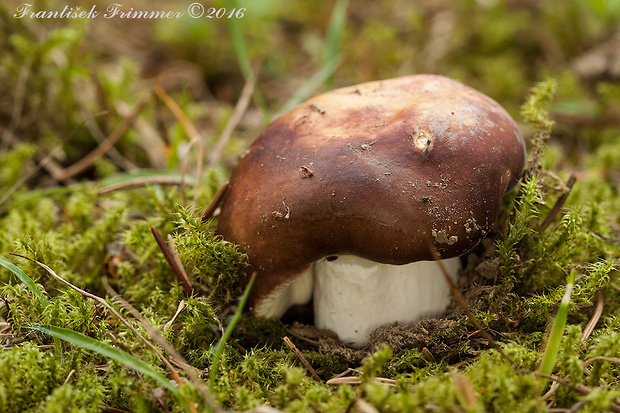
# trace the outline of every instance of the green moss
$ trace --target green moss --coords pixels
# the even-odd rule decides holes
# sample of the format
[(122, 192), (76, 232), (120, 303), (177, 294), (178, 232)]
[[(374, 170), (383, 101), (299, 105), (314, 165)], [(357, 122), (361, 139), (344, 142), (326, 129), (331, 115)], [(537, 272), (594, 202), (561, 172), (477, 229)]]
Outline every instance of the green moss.
[(49, 352), (42, 352), (32, 342), (0, 352), (0, 408), (3, 412), (46, 411), (69, 411), (92, 412), (100, 411), (105, 392), (104, 386), (93, 370), (83, 366), (79, 371), (74, 371), (70, 363), (63, 363), (58, 360)]
[(178, 213), (178, 229), (175, 235), (175, 243), (180, 252), (181, 259), (192, 276), (207, 287), (209, 297), (216, 307), (231, 303), (241, 294), (238, 288), (239, 283), (245, 276), (245, 269), (247, 265), (247, 257), (239, 251), (236, 245), (226, 242), (209, 230), (208, 226), (202, 223), (200, 217), (192, 215), (187, 209), (181, 209)]
[[(569, 383), (587, 386), (587, 396), (562, 385), (546, 399), (541, 398), (551, 385), (516, 369), (494, 350), (458, 311), (450, 328), (437, 332), (433, 362), (416, 346), (372, 349), (361, 364), (342, 355), (354, 350), (334, 347), (322, 338), (311, 344), (294, 337), (284, 323), (244, 315), (224, 352), (216, 377), (214, 397), (227, 409), (247, 410), (265, 403), (286, 411), (356, 411), (368, 404), (383, 412), (420, 411), (545, 411), (550, 407), (596, 412), (608, 410), (620, 398), (620, 366), (599, 357), (616, 357), (620, 350), (620, 303), (618, 259), (620, 139), (617, 123), (620, 89), (609, 71), (592, 65), (585, 71), (576, 64), (588, 52), (601, 54), (620, 20), (620, 8), (612, 1), (547, 0), (543, 2), (467, 1), (414, 2), (399, 0), (377, 3), (365, 0), (348, 4), (343, 42), (327, 42), (332, 5), (308, 2), (249, 4), (240, 25), (243, 42), (231, 35), (229, 21), (198, 19), (143, 21), (131, 27), (131, 38), (150, 40), (144, 48), (125, 47), (124, 38), (109, 25), (80, 19), (16, 19), (11, 5), (0, 5), (0, 234), (0, 252), (36, 281), (50, 302), (47, 308), (10, 272), (0, 268), (0, 411), (101, 411), (108, 407), (129, 411), (185, 411), (178, 400), (126, 366), (64, 342), (58, 352), (52, 339), (28, 328), (28, 323), (45, 323), (68, 328), (124, 350), (164, 372), (160, 359), (109, 312), (59, 283), (36, 264), (7, 254), (14, 252), (38, 259), (79, 287), (109, 299), (101, 276), (176, 347), (204, 382), (214, 356), (214, 347), (241, 292), (248, 260), (235, 246), (220, 239), (192, 208), (199, 152), (188, 144), (187, 131), (158, 98), (153, 97), (134, 126), (114, 146), (130, 162), (149, 171), (126, 171), (113, 157), (104, 156), (70, 182), (58, 182), (49, 166), (66, 167), (83, 158), (98, 145), (84, 119), (107, 135), (124, 119), (120, 106), (131, 106), (152, 87), (144, 79), (155, 75), (199, 131), (207, 157), (231, 115), (244, 83), (240, 66), (262, 62), (257, 88), (272, 114), (324, 65), (324, 56), (339, 50), (339, 65), (333, 77), (334, 86), (424, 72), (450, 75), (489, 94), (515, 116), (527, 138), (530, 160), (524, 180), (506, 198), (492, 234), (495, 250), (475, 250), (468, 260), (499, 259), (497, 281), (479, 278), (463, 288), (476, 297), (476, 316), (521, 369), (536, 370), (549, 325), (564, 293), (567, 273), (577, 274), (566, 327), (553, 373)], [(206, 207), (238, 158), (264, 125), (252, 103), (227, 145), (219, 165), (200, 176), (196, 208)], [(151, 226), (173, 237), (195, 291), (187, 296), (150, 233)], [(187, 187), (154, 185), (100, 195), (97, 188), (142, 174), (179, 175), (184, 164)], [(563, 185), (573, 171), (579, 177), (565, 203), (544, 231), (539, 228), (564, 190)], [(324, 381), (351, 368), (364, 371), (362, 385), (327, 386)], [(588, 340), (581, 339), (600, 292), (604, 298), (603, 317)], [(281, 339), (289, 335), (324, 382), (316, 382)], [(196, 386), (188, 382), (179, 388), (184, 398), (208, 410)], [(396, 379), (396, 388), (377, 383), (372, 376)], [(125, 310), (113, 304), (140, 332), (147, 333)], [(39, 168), (38, 163), (56, 147), (52, 163)], [(36, 6), (53, 9), (65, 6), (54, 0)], [(213, 7), (228, 7), (234, 2), (216, 1)], [(182, 300), (186, 306), (169, 324)], [(252, 62), (237, 60), (246, 54)]]

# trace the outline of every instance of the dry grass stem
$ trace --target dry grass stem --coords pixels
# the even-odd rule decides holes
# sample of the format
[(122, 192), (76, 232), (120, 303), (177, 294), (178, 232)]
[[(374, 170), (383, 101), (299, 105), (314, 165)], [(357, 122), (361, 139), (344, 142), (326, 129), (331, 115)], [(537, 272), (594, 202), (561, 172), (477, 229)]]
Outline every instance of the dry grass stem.
[(196, 161), (197, 165), (196, 170), (196, 180), (197, 184), (195, 187), (194, 194), (192, 202), (192, 210), (196, 210), (198, 203), (198, 199), (200, 187), (200, 181), (202, 176), (203, 162), (205, 157), (204, 152), (205, 151), (204, 147), (204, 143), (201, 138), (198, 141), (198, 155)]
[(355, 403), (355, 407), (362, 413), (379, 413), (379, 412), (376, 408), (366, 401), (364, 399), (358, 398)]
[(12, 105), (11, 117), (8, 126), (3, 131), (0, 149), (4, 150), (8, 148), (13, 136), (13, 132), (17, 127), (21, 121), (24, 104), (24, 100), (26, 89), (26, 85), (27, 81), (30, 76), (32, 69), (33, 58), (29, 58), (21, 67), (19, 73), (15, 90), (15, 94)]
[(46, 155), (41, 158), (35, 167), (27, 172), (10, 188), (0, 197), (0, 207), (9, 199), (12, 194), (22, 186), (37, 172), (42, 168), (46, 169), (55, 180), (58, 175), (63, 174), (63, 168), (53, 160), (57, 153), (63, 148), (66, 143), (81, 127), (85, 123), (93, 119), (106, 113), (107, 112), (100, 112), (92, 115), (90, 119), (85, 120), (81, 123), (56, 146)]
[(243, 117), (248, 107), (256, 83), (257, 75), (252, 71), (251, 71), (244, 85), (239, 99), (236, 104), (232, 115), (221, 134), (215, 146), (211, 152), (211, 156), (208, 165), (209, 168), (213, 168), (219, 163), (225, 146), (229, 140), (234, 130)]
[(201, 222), (205, 223), (213, 217), (214, 213), (221, 203), (227, 194), (229, 189), (229, 182), (225, 182), (218, 190), (214, 196), (210, 203), (205, 209), (202, 215)]
[[(200, 180), (202, 172), (203, 158), (203, 141), (201, 136), (192, 122), (185, 114), (178, 104), (166, 93), (162, 87), (159, 84), (155, 86), (155, 92), (173, 114), (182, 127), (189, 138), (191, 146), (195, 141), (198, 145), (199, 153), (197, 159), (196, 183), (197, 182), (196, 188), (200, 187)], [(197, 199), (198, 189), (197, 189), (194, 195), (193, 208), (195, 208), (197, 204)], [(183, 188), (182, 184), (182, 193), (184, 193)], [(184, 169), (181, 173), (184, 174)]]
[[(179, 253), (173, 238), (169, 233), (167, 236), (168, 247), (172, 255), (174, 261), (179, 269), (181, 274), (180, 274), (183, 280), (182, 282), (184, 286), (189, 285), (191, 286), (189, 278), (180, 258)], [(190, 293), (194, 291), (190, 287)]]
[(283, 412), (270, 406), (266, 405), (261, 405), (247, 412), (248, 413), (283, 413)]
[(285, 343), (293, 352), (300, 360), (306, 368), (310, 374), (316, 381), (321, 382), (320, 378), (313, 367), (312, 367), (303, 354), (286, 335), (283, 339)]
[(52, 161), (58, 152), (63, 148), (64, 142), (57, 146), (44, 157), (40, 160), (36, 166), (27, 172), (23, 174), (19, 180), (0, 197), (0, 206), (4, 204), (10, 197), (16, 191), (20, 188), (38, 171)]
[(458, 399), (462, 398), (461, 403), (467, 409), (472, 408), (478, 405), (478, 400), (475, 389), (467, 375), (460, 374), (455, 371), (450, 371), (450, 375), (458, 392), (461, 397)]
[(518, 369), (518, 365), (516, 363), (499, 345), (487, 330), (478, 320), (471, 310), (467, 302), (461, 293), (446, 267), (442, 261), (441, 257), (434, 246), (431, 240), (427, 238), (428, 247), (436, 262), (440, 267), (445, 280), (448, 284), (452, 295), (466, 314), (469, 320), (489, 342), (489, 343), (500, 355), (506, 359), (513, 368)]
[(98, 195), (105, 195), (117, 191), (136, 188), (148, 185), (180, 185), (184, 183), (182, 178), (177, 176), (151, 176), (149, 177), (141, 177), (130, 180), (109, 185), (99, 189), (98, 191)]
[[(583, 384), (579, 383), (572, 385), (565, 380), (552, 375), (548, 375), (537, 372), (533, 372), (526, 369), (519, 369), (517, 370), (523, 374), (531, 374), (537, 377), (547, 379), (555, 382), (560, 385), (567, 387), (576, 392), (582, 395), (588, 395), (591, 393), (590, 389)], [(620, 404), (616, 403), (612, 403), (609, 410), (616, 413), (620, 413)], [(593, 359), (607, 359), (606, 357), (599, 358), (598, 356)], [(612, 358), (608, 359), (614, 360), (616, 360)]]
[(596, 304), (595, 311), (592, 317), (585, 328), (582, 337), (582, 341), (586, 341), (589, 337), (593, 331), (601, 317), (603, 312), (604, 306), (604, 298), (602, 292), (598, 291), (596, 294)]
[(163, 238), (156, 228), (152, 226), (151, 231), (156, 241), (166, 260), (182, 285), (186, 294), (190, 296), (193, 292), (193, 290), (185, 272), (177, 263), (172, 253), (166, 244)]
[(164, 356), (159, 349), (148, 340), (132, 325), (124, 318), (109, 304), (102, 298), (83, 290), (60, 277), (48, 266), (34, 259), (18, 254), (11, 254), (20, 257), (32, 262), (38, 265), (44, 269), (55, 279), (78, 292), (82, 295), (93, 300), (103, 306), (128, 328), (141, 340), (156, 353), (168, 370), (173, 378), (179, 385), (183, 384), (183, 381), (171, 364)]
[(620, 365), (620, 358), (609, 357), (603, 356), (598, 356), (590, 358), (582, 363), (582, 367), (586, 368), (593, 364), (594, 362), (599, 361), (606, 361), (611, 363)]
[(67, 376), (63, 383), (63, 386), (67, 384), (75, 372), (75, 369), (72, 369)]
[(176, 362), (176, 363), (187, 375), (203, 398), (214, 412), (221, 412), (216, 401), (208, 391), (204, 384), (194, 373), (195, 368), (189, 365), (184, 358), (148, 321), (144, 316), (111, 287), (104, 275), (102, 282), (106, 290), (113, 300), (120, 304), (124, 308), (136, 318), (149, 334), (153, 340), (159, 344)]
[[(326, 383), (328, 385), (358, 385), (362, 384), (361, 378), (357, 377), (336, 377), (328, 380)], [(390, 387), (396, 388), (397, 386), (395, 380), (386, 378), (377, 377), (373, 377), (372, 379), (386, 385)]]
[[(148, 158), (151, 168), (155, 169), (164, 168), (167, 162), (165, 136), (160, 135), (160, 133), (149, 121), (139, 118), (133, 123), (133, 128), (140, 136), (139, 144)], [(132, 109), (127, 103), (121, 100), (117, 100), (114, 105), (114, 109), (120, 116), (125, 117), (130, 116)], [(160, 132), (166, 133), (165, 129)], [(160, 103), (156, 99), (155, 102)]]
[(171, 320), (167, 322), (164, 326), (163, 331), (165, 332), (169, 330), (180, 313), (185, 307), (185, 301), (181, 300), (174, 315)]
[(577, 179), (576, 175), (573, 171), (570, 176), (565, 186), (565, 190), (558, 198), (550, 211), (540, 226), (539, 231), (542, 232), (551, 224), (561, 209), (569, 195)]
[(620, 238), (613, 238), (607, 237), (603, 235), (599, 232), (597, 231), (593, 231), (592, 233), (599, 237), (602, 240), (616, 245), (620, 245)]
[[(194, 136), (189, 141), (188, 145), (183, 148), (185, 153), (180, 156), (181, 158), (180, 172), (181, 174), (181, 190), (182, 204), (187, 206), (187, 201), (185, 191), (185, 179), (187, 167), (191, 153), (192, 148), (196, 146), (200, 147), (199, 152), (203, 151), (201, 150), (202, 146), (200, 136)], [(200, 156), (198, 156), (198, 162), (197, 173), (200, 177), (202, 166), (201, 168)], [(196, 186), (195, 199), (198, 192), (199, 186)], [(196, 206), (194, 204), (193, 208), (194, 210)]]
[[(80, 108), (84, 118), (85, 118), (85, 125), (93, 138), (99, 145), (103, 144), (106, 139), (106, 137), (104, 133), (88, 114), (84, 102), (80, 102)], [(115, 147), (111, 147), (107, 152), (108, 157), (112, 160), (123, 170), (128, 171), (137, 169), (138, 167), (122, 155)]]
[(97, 160), (108, 152), (127, 131), (146, 106), (149, 100), (149, 96), (141, 98), (133, 111), (128, 117), (124, 118), (120, 125), (115, 129), (112, 132), (99, 146), (84, 157), (72, 165), (64, 169), (60, 175), (53, 177), (60, 181), (64, 181), (82, 172), (94, 164)]

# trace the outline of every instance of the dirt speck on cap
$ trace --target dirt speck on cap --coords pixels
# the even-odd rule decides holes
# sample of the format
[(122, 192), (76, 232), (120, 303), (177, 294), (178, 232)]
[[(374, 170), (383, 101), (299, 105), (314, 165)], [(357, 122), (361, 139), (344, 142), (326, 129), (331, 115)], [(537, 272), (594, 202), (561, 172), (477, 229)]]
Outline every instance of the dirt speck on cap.
[(432, 230), (432, 234), (435, 239), (436, 242), (441, 244), (445, 244), (452, 245), (457, 242), (458, 242), (458, 236), (448, 236), (448, 235), (445, 231), (441, 230), (440, 231)]

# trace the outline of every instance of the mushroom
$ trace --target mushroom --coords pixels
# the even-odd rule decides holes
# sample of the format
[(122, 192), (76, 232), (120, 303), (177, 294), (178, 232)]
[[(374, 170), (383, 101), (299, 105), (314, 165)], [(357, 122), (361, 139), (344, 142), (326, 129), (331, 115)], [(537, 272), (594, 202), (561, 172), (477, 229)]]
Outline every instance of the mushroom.
[(459, 256), (471, 250), (490, 230), (497, 217), (503, 195), (515, 186), (525, 164), (525, 147), (519, 129), (507, 112), (490, 98), (454, 80), (434, 75), (415, 75), (345, 87), (316, 96), (277, 119), (252, 144), (232, 173), (228, 194), (221, 207), (217, 232), (226, 240), (237, 243), (249, 258), (248, 273), (258, 273), (249, 301), (251, 311), (257, 316), (280, 317), (292, 306), (313, 301), (316, 327), (334, 331), (342, 341), (363, 346), (374, 328), (393, 323), (412, 324), (425, 317), (441, 315), (450, 303), (449, 289), (430, 250), (432, 244), (456, 280), (460, 265)]

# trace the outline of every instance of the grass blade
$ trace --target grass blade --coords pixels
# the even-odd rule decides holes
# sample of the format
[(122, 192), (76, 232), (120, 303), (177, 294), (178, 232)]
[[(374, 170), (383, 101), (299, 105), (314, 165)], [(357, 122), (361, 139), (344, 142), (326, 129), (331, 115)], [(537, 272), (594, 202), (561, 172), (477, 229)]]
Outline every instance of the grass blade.
[[(45, 309), (49, 306), (49, 302), (47, 298), (43, 292), (35, 282), (25, 273), (21, 269), (4, 258), (5, 257), (0, 256), (0, 265), (9, 270), (23, 282), (37, 298), (41, 304), (41, 306)], [(54, 338), (54, 344), (56, 356), (60, 359), (61, 353), (61, 348), (60, 341), (56, 338)]]
[(539, 369), (539, 372), (546, 375), (551, 375), (556, 361), (567, 320), (568, 310), (572, 291), (574, 284), (574, 280), (575, 276), (572, 270), (569, 275), (565, 293), (562, 299), (555, 318), (553, 322), (549, 337)]
[(215, 377), (219, 366), (219, 361), (223, 352), (223, 350), (234, 328), (240, 319), (245, 305), (257, 273), (253, 273), (248, 284), (245, 289), (240, 301), (237, 311), (228, 325), (217, 345), (213, 361), (210, 369), (209, 370), (209, 390), (211, 394), (214, 394)]
[(160, 384), (168, 389), (184, 403), (181, 404), (185, 405), (185, 401), (176, 387), (161, 373), (152, 366), (132, 355), (111, 346), (105, 343), (69, 329), (49, 325), (35, 324), (30, 324), (28, 327), (41, 332), (68, 342), (80, 347), (96, 352), (106, 357), (117, 361), (153, 379)]
[(324, 83), (327, 89), (331, 89), (333, 76), (340, 62), (340, 52), (342, 45), (346, 24), (346, 12), (349, 0), (339, 0), (334, 7), (332, 13), (327, 31), (326, 45), (324, 52), (324, 65), (311, 79), (298, 89), (296, 93), (288, 100), (274, 117), (276, 119), (306, 100), (315, 89), (320, 85)]
[[(333, 61), (338, 60), (345, 33), (346, 21), (346, 11), (348, 6), (349, 0), (338, 0), (333, 9), (329, 24), (327, 31), (326, 42), (326, 47), (324, 51), (324, 62), (326, 66)], [(327, 89), (332, 89), (333, 73), (331, 73), (325, 81)]]
[[(228, 18), (228, 23), (229, 33), (240, 69), (246, 81), (250, 78), (252, 67), (247, 46), (244, 40), (242, 25), (242, 19), (232, 18)], [(254, 102), (261, 113), (263, 120), (267, 125), (270, 121), (271, 117), (264, 98), (256, 86), (253, 90), (252, 94)], [(236, 0), (225, 0), (225, 6), (227, 10), (238, 9)]]
[(337, 57), (330, 61), (324, 66), (310, 79), (301, 87), (297, 91), (283, 106), (278, 113), (274, 116), (274, 120), (295, 107), (307, 99), (310, 95), (320, 84), (324, 83), (332, 76), (339, 64), (339, 58)]
[(25, 284), (38, 299), (44, 309), (49, 306), (49, 302), (47, 298), (37, 284), (26, 274), (18, 267), (11, 263), (11, 262), (0, 256), (0, 265), (12, 272)]

